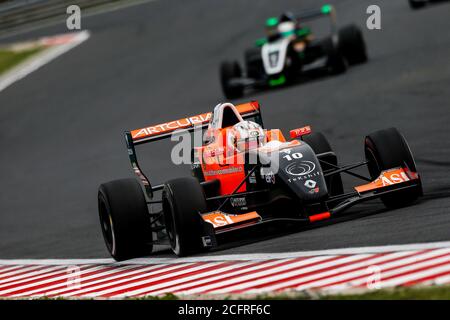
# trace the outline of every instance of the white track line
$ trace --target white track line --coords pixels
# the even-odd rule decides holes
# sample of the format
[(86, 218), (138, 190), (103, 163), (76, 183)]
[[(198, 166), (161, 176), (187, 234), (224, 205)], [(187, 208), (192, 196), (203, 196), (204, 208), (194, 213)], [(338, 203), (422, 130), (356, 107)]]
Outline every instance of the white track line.
[(360, 254), (420, 250), (429, 249), (450, 248), (450, 241), (446, 242), (420, 243), (416, 244), (396, 245), (336, 249), (313, 251), (306, 251), (282, 253), (244, 254), (216, 255), (202, 256), (187, 258), (141, 258), (120, 262), (116, 262), (112, 259), (18, 259), (0, 259), (0, 265), (63, 265), (94, 264), (111, 264), (115, 265), (132, 264), (165, 264), (219, 261), (234, 261), (238, 260), (245, 261), (251, 260), (252, 261), (262, 260), (283, 259), (323, 255), (337, 255)]
[(17, 81), (25, 77), (29, 74), (35, 71), (41, 67), (77, 46), (88, 39), (90, 35), (89, 31), (85, 30), (77, 33), (74, 37), (74, 40), (68, 43), (64, 44), (56, 45), (43, 50), (43, 51), (34, 55), (27, 59), (23, 62), (9, 70), (4, 74), (0, 76), (0, 92)]

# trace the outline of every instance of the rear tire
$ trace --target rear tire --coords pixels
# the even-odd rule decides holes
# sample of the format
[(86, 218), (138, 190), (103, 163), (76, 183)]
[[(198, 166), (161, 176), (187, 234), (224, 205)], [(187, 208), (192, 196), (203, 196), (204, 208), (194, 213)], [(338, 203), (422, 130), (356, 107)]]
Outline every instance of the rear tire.
[(100, 185), (98, 195), (98, 207), (103, 236), (108, 250), (113, 258), (118, 261), (147, 255), (152, 252), (152, 235), (148, 210), (144, 194), (140, 185), (135, 179), (123, 179), (110, 182)]
[(339, 31), (339, 50), (351, 66), (352, 65), (368, 62), (368, 58), (366, 46), (362, 31), (358, 27), (354, 25), (350, 25), (343, 28)]
[(410, 0), (409, 1), (410, 7), (413, 9), (417, 9), (422, 8), (427, 4), (424, 1)]
[(174, 253), (178, 256), (184, 256), (196, 253), (202, 250), (202, 246), (201, 235), (203, 230), (202, 226), (203, 222), (200, 213), (207, 212), (207, 204), (203, 189), (197, 179), (192, 177), (186, 177), (172, 180), (166, 183), (163, 192), (163, 209), (166, 229), (170, 242), (171, 247)]
[(244, 89), (243, 86), (230, 85), (230, 80), (233, 79), (242, 77), (242, 71), (237, 60), (232, 62), (223, 62), (220, 67), (220, 76), (221, 84), (224, 94), (227, 99), (236, 99), (242, 97)]
[[(305, 142), (312, 148), (317, 155), (329, 153), (333, 153), (333, 155), (324, 156), (323, 159), (325, 161), (332, 164), (337, 165), (337, 158), (334, 153), (327, 139), (322, 133), (318, 132), (313, 132), (313, 133), (303, 136), (302, 139)], [(325, 178), (326, 183), (329, 190), (330, 196), (335, 196), (344, 193), (343, 182), (340, 174), (336, 174)], [(322, 170), (328, 170), (333, 169), (332, 167), (321, 163)]]
[[(414, 159), (407, 142), (398, 130), (394, 128), (377, 131), (369, 135), (365, 139), (365, 153), (368, 164), (368, 169), (373, 180), (379, 177), (382, 171), (398, 167), (405, 167), (405, 164), (412, 172), (417, 172)], [(386, 207), (393, 208), (405, 206), (417, 200), (423, 194), (421, 182), (416, 188), (411, 188), (382, 196), (381, 199)]]

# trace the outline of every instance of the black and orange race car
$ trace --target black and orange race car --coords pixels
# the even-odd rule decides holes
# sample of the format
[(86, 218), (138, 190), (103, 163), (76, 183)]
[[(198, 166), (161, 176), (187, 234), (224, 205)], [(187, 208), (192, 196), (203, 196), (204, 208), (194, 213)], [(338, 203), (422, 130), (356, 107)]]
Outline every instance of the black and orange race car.
[[(101, 226), (108, 250), (117, 261), (150, 254), (154, 244), (169, 244), (175, 254), (179, 256), (194, 254), (219, 245), (231, 235), (255, 228), (265, 232), (272, 222), (308, 224), (331, 218), (359, 202), (380, 198), (387, 207), (398, 207), (412, 203), (422, 195), (422, 185), (412, 154), (404, 137), (394, 128), (374, 132), (365, 137), (365, 161), (342, 165), (323, 134), (314, 131), (308, 126), (290, 131), (290, 139), (286, 139), (279, 129), (264, 129), (260, 106), (256, 101), (235, 106), (229, 103), (219, 104), (212, 112), (148, 127), (124, 133), (132, 167), (138, 178), (118, 180), (103, 184), (99, 187), (98, 204)], [(135, 146), (180, 134), (195, 135), (197, 129), (202, 132), (200, 145), (192, 148), (192, 176), (171, 180), (159, 185), (152, 185), (138, 164)], [(353, 187), (352, 192), (344, 192), (341, 174), (348, 174), (360, 179), (363, 184)], [(353, 171), (357, 167), (368, 167), (369, 177)]]

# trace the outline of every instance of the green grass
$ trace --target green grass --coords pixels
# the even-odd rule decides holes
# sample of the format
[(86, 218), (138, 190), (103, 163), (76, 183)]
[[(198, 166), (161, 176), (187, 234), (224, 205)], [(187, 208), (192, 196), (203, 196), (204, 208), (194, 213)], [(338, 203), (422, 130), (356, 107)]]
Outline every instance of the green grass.
[(44, 49), (41, 47), (34, 48), (20, 51), (16, 51), (4, 49), (0, 49), (0, 74), (1, 74), (13, 67), (24, 61), (31, 56), (39, 52)]
[[(220, 297), (224, 300), (244, 299), (267, 300), (450, 300), (450, 286), (432, 286), (430, 287), (409, 287), (411, 288), (402, 287), (379, 290), (367, 291), (359, 293), (349, 294), (326, 295), (316, 292), (294, 292), (274, 295), (274, 294), (261, 295), (249, 297), (243, 296), (232, 296)], [(158, 298), (165, 300), (173, 300), (182, 299), (184, 298), (170, 294)], [(149, 297), (139, 298), (141, 300), (152, 300), (156, 297)], [(212, 297), (205, 297), (206, 299), (213, 298)]]
[(329, 296), (322, 298), (329, 300), (331, 299), (336, 300), (405, 300), (450, 300), (450, 286), (433, 286), (435, 287), (411, 288), (398, 288), (394, 289), (378, 290), (356, 295), (341, 295)]
[[(318, 292), (311, 291), (282, 293), (276, 295), (272, 294), (253, 296), (222, 296), (218, 297), (210, 296), (200, 296), (195, 299), (203, 300), (211, 299), (226, 300), (243, 300), (247, 299), (258, 300), (450, 300), (450, 286), (434, 286), (430, 287), (394, 288), (381, 290), (367, 291), (360, 293), (329, 295), (325, 295)], [(138, 298), (129, 298), (125, 300), (177, 300), (187, 298), (192, 299), (192, 296), (187, 297), (177, 296), (170, 293), (160, 296), (149, 296)], [(35, 298), (32, 300), (67, 300), (64, 298), (52, 298), (43, 297), (39, 298)], [(80, 300), (96, 300), (94, 299), (85, 299), (81, 298)], [(5, 298), (0, 298), (0, 300), (8, 300)]]
[(402, 287), (379, 290), (367, 291), (359, 293), (345, 294), (327, 295), (311, 292), (304, 292), (275, 295), (265, 295), (257, 296), (256, 299), (261, 300), (450, 300), (450, 286), (433, 286), (429, 287)]

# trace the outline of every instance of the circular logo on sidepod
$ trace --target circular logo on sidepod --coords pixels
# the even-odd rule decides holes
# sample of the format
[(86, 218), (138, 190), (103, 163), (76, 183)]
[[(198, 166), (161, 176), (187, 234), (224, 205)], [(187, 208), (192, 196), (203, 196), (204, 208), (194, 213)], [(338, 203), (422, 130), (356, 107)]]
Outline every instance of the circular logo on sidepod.
[(315, 170), (315, 166), (316, 167), (314, 163), (310, 161), (300, 161), (302, 162), (297, 162), (289, 164), (285, 169), (286, 173), (287, 173), (293, 176), (300, 176), (307, 175), (311, 173)]

